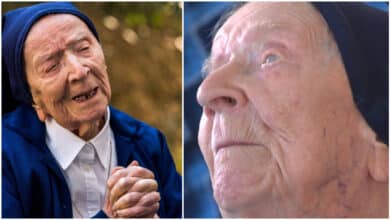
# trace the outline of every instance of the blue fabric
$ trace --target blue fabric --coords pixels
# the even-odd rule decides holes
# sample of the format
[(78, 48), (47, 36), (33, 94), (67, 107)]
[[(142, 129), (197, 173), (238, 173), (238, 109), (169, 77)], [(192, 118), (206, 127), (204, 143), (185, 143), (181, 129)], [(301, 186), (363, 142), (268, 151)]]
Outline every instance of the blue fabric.
[(100, 210), (96, 215), (91, 218), (100, 218), (98, 219), (104, 218), (108, 218), (108, 217), (105, 213), (104, 211)]
[(74, 6), (70, 3), (62, 2), (50, 2), (48, 3), (42, 3), (27, 7), (20, 8), (7, 12), (2, 18), (2, 59), (3, 65), (2, 70), (4, 74), (8, 75), (9, 81), (4, 83), (10, 83), (12, 94), (16, 99), (22, 102), (31, 104), (32, 100), (31, 96), (25, 75), (23, 49), (25, 40), (32, 26), (42, 17), (51, 14), (71, 14), (76, 16), (86, 23), (89, 28), (98, 40), (98, 35), (92, 22), (88, 17), (83, 14)]
[[(28, 105), (23, 104), (14, 111), (4, 116), (2, 122), (2, 218), (72, 218), (72, 207), (70, 193), (60, 167), (51, 153), (45, 142), (45, 125), (39, 121), (33, 108)], [(176, 170), (164, 137), (159, 131), (111, 107), (111, 114), (110, 124), (114, 133), (119, 166), (126, 166), (133, 160), (137, 160), (141, 166), (148, 168), (153, 172), (158, 183), (158, 190), (161, 196), (160, 207), (158, 213), (159, 217), (181, 218), (182, 187), (181, 178)], [(104, 213), (100, 212), (94, 217), (105, 217)]]

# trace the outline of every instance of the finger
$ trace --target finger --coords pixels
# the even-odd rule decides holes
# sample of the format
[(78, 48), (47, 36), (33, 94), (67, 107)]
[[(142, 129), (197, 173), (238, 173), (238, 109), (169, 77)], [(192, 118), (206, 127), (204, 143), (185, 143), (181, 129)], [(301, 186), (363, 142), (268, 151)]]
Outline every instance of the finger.
[[(154, 179), (154, 173), (149, 170), (145, 168), (138, 166), (130, 166), (130, 164), (127, 168), (117, 169), (109, 178), (107, 182), (107, 186), (110, 190), (112, 188), (121, 177), (130, 176), (144, 178), (150, 179)], [(134, 161), (137, 163), (139, 162)]]
[(117, 171), (121, 169), (123, 169), (125, 168), (121, 166), (117, 166), (113, 168), (111, 172), (111, 175), (115, 173)]
[(157, 203), (161, 200), (160, 193), (155, 191), (143, 195), (140, 199), (138, 203), (139, 205), (146, 206), (151, 206), (155, 203)]
[(150, 218), (148, 219), (154, 218), (158, 218), (160, 217), (156, 214), (158, 213), (153, 213), (155, 214), (144, 215), (146, 216), (141, 216), (138, 218)]
[(108, 189), (112, 189), (112, 188), (121, 177), (127, 176), (127, 172), (125, 168), (121, 167), (115, 167), (111, 173), (111, 174), (107, 181), (107, 187)]
[(138, 179), (132, 186), (129, 191), (132, 192), (149, 192), (156, 191), (158, 187), (158, 183), (153, 179)]
[(153, 215), (158, 211), (159, 207), (159, 203), (156, 203), (151, 206), (143, 207), (145, 206), (138, 206), (138, 205), (128, 208), (116, 211), (118, 217), (123, 218), (139, 217), (144, 216), (149, 216)]
[(130, 166), (139, 166), (139, 165), (138, 161), (134, 160), (129, 164), (128, 168)]
[(128, 192), (132, 187), (139, 179), (140, 178), (132, 177), (128, 177), (124, 176), (126, 177), (121, 177), (113, 187), (111, 190), (110, 195), (110, 203), (113, 204), (114, 204), (116, 200), (126, 192)]
[(112, 207), (112, 210), (115, 211), (119, 209), (124, 209), (133, 206), (138, 203), (140, 199), (144, 196), (144, 193), (138, 192), (128, 192), (120, 197), (114, 204)]
[[(124, 169), (126, 169), (125, 168), (121, 166), (117, 166), (116, 168), (115, 166), (111, 172), (111, 173), (110, 177), (107, 182), (107, 187), (110, 189), (116, 182), (120, 177), (124, 176), (124, 173), (119, 173), (115, 175), (114, 174), (118, 171)], [(139, 166), (138, 161), (134, 160), (129, 164), (129, 166), (127, 167), (134, 166)], [(124, 172), (123, 170), (122, 172)]]
[(143, 178), (150, 179), (154, 179), (155, 177), (153, 173), (153, 172), (146, 168), (139, 166), (132, 166), (134, 167), (130, 167), (126, 168), (129, 169), (129, 174), (130, 176)]
[(111, 208), (111, 205), (109, 199), (109, 190), (107, 190), (105, 197), (104, 205), (103, 206), (103, 210), (107, 216), (111, 218), (112, 216), (113, 218), (113, 212)]

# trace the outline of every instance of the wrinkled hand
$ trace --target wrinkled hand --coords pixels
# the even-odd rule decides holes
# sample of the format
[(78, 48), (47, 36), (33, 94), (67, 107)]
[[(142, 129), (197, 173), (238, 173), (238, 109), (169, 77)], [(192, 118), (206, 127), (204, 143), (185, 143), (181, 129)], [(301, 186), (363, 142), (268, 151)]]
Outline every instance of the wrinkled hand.
[(149, 170), (139, 166), (137, 161), (133, 161), (127, 168), (119, 167), (114, 168), (107, 182), (107, 190), (104, 207), (103, 209), (109, 217), (119, 217), (123, 218), (138, 217), (144, 217), (148, 218), (157, 217), (156, 213), (159, 207), (160, 195), (157, 191), (158, 185), (154, 178), (154, 174)]

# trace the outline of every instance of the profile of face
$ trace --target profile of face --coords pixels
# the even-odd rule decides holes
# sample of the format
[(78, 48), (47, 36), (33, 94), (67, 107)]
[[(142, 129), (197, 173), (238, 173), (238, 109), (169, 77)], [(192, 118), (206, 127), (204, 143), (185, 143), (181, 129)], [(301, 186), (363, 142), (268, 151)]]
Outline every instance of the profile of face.
[[(207, 75), (198, 90), (197, 98), (203, 109), (199, 130), (198, 141), (209, 170), (214, 194), (222, 215), (226, 217), (296, 217), (314, 214), (313, 210), (323, 206), (327, 207), (333, 204), (323, 204), (322, 196), (334, 189), (342, 191), (344, 178), (349, 178), (343, 173), (351, 171), (352, 166), (364, 166), (364, 162), (350, 160), (354, 155), (367, 153), (362, 150), (349, 148), (356, 140), (346, 134), (350, 126), (365, 127), (365, 123), (358, 121), (361, 117), (354, 104), (348, 79), (339, 52), (325, 21), (310, 3), (270, 3), (252, 2), (244, 5), (230, 17), (216, 33), (206, 69)], [(341, 196), (347, 197), (352, 195), (341, 192)]]
[(101, 47), (92, 33), (84, 22), (77, 17), (69, 14), (56, 14), (45, 16), (33, 25), (25, 41), (24, 53), (25, 67), (27, 79), (34, 102), (34, 106), (38, 114), (39, 118), (43, 121), (49, 117), (53, 118), (64, 127), (71, 130), (79, 128), (82, 123), (90, 123), (101, 119), (106, 111), (111, 95), (111, 91), (103, 52)]

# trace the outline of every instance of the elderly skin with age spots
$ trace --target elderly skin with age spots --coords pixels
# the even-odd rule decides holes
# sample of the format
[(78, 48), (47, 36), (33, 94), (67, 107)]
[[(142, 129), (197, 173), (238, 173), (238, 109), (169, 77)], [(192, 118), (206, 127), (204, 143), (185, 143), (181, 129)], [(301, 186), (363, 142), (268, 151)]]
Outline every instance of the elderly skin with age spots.
[(198, 101), (203, 108), (198, 137), (201, 150), (209, 169), (215, 198), (223, 217), (384, 217), (388, 215), (388, 147), (376, 140), (376, 134), (368, 125), (355, 105), (348, 79), (337, 45), (328, 29), (327, 23), (310, 3), (263, 3), (257, 2), (244, 4), (223, 24), (216, 34), (206, 68), (207, 75), (198, 90)]
[(12, 95), (21, 103), (16, 109), (2, 117), (2, 217), (11, 218), (130, 218), (181, 217), (181, 178), (177, 172), (163, 134), (159, 131), (110, 106), (111, 90), (105, 58), (96, 30), (91, 20), (70, 3), (64, 2), (48, 2), (8, 11), (3, 17), (3, 74), (9, 77), (9, 84), (2, 82), (11, 89)]
[[(31, 88), (32, 96), (34, 100), (34, 107), (40, 120), (44, 122), (47, 119), (54, 118), (61, 125), (85, 140), (89, 140), (98, 134), (101, 129), (103, 120), (111, 94), (111, 89), (108, 79), (107, 69), (102, 49), (98, 42), (83, 22), (75, 16), (66, 14), (52, 15), (43, 18), (32, 27), (25, 43), (25, 54), (27, 80)], [(110, 217), (154, 217), (159, 207), (160, 195), (157, 191), (157, 184), (153, 174), (147, 168), (135, 167), (138, 163), (134, 162), (126, 168), (118, 166), (108, 180), (108, 186), (103, 210)], [(144, 169), (144, 172), (136, 172), (137, 169)]]

